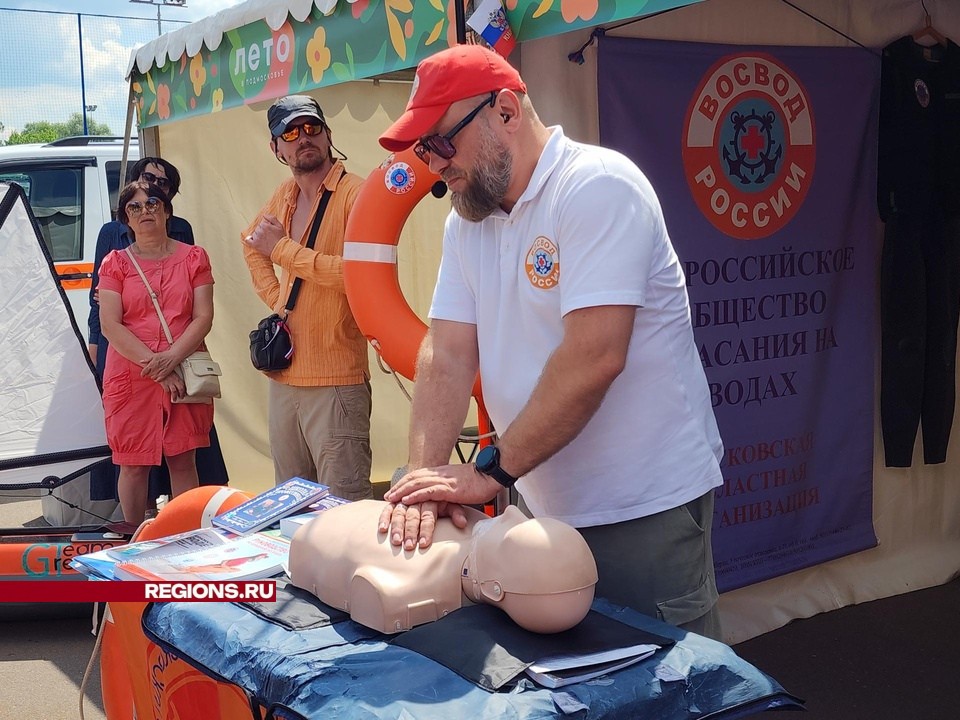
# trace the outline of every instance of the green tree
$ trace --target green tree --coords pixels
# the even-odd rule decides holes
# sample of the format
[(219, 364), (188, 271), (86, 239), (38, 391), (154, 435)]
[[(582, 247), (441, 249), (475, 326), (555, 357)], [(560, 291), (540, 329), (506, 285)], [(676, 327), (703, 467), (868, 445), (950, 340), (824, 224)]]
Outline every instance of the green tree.
[[(83, 118), (80, 112), (72, 114), (66, 123), (53, 123), (46, 121), (27, 123), (22, 131), (11, 133), (8, 144), (42, 143), (51, 142), (60, 138), (72, 136), (83, 135)], [(98, 123), (88, 116), (87, 122), (89, 135), (111, 135), (112, 131), (106, 124)]]
[[(62, 125), (65, 127), (65, 134), (60, 137), (68, 136), (83, 135), (83, 118), (80, 112), (72, 114), (67, 122)], [(113, 135), (111, 129), (105, 124), (98, 123), (93, 119), (92, 115), (88, 113), (87, 118), (87, 135)]]
[(13, 145), (31, 143), (43, 143), (50, 142), (64, 136), (58, 134), (54, 124), (44, 121), (28, 123), (22, 131), (11, 133), (8, 144)]

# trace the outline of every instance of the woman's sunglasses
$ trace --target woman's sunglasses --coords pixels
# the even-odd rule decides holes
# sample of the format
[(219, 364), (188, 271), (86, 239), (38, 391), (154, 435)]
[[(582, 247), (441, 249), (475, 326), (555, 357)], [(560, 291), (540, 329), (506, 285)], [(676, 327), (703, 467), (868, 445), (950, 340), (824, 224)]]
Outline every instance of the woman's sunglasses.
[(141, 178), (148, 183), (153, 184), (162, 190), (167, 190), (170, 186), (170, 182), (168, 178), (159, 176), (149, 171), (143, 171), (141, 174)]
[(452, 159), (456, 153), (456, 149), (452, 142), (452, 138), (471, 122), (486, 105), (494, 106), (498, 92), (491, 92), (490, 97), (469, 113), (449, 131), (443, 135), (433, 134), (421, 137), (414, 147), (415, 154), (425, 163), (429, 163), (428, 153), (434, 154), (444, 159)]
[(162, 205), (162, 203), (158, 198), (150, 197), (145, 202), (135, 201), (129, 202), (125, 207), (127, 215), (131, 217), (138, 217), (145, 211), (150, 214), (156, 214)]
[(315, 136), (321, 134), (324, 129), (324, 124), (304, 123), (303, 125), (292, 127), (278, 136), (286, 142), (294, 142), (300, 137), (301, 129), (308, 136)]

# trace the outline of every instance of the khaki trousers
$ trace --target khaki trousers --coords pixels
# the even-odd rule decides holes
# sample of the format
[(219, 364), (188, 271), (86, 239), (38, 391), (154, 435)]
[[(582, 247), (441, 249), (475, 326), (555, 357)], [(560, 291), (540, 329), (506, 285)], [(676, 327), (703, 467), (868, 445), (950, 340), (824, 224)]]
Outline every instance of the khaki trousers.
[(271, 380), (269, 384), (269, 435), (275, 470), (275, 482), (279, 483), (296, 476), (328, 485), (331, 493), (352, 500), (371, 498), (373, 494), (370, 481), (371, 461), (370, 441), (371, 389), (368, 382), (354, 385), (319, 387), (299, 387), (287, 385)]

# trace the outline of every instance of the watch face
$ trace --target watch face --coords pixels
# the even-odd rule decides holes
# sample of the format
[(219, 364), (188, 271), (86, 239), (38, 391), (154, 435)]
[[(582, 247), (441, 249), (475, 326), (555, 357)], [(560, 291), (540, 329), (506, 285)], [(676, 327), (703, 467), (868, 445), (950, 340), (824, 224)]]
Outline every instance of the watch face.
[(480, 450), (476, 456), (475, 465), (482, 472), (486, 472), (497, 465), (499, 458), (499, 453), (496, 447), (492, 445), (488, 445)]

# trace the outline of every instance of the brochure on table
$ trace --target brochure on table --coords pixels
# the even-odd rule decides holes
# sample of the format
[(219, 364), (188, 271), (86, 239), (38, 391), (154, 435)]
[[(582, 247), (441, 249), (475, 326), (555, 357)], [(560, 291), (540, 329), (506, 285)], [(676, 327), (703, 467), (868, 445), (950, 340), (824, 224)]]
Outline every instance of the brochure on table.
[(599, 677), (629, 666), (652, 655), (661, 646), (650, 644), (643, 644), (580, 655), (574, 654), (560, 655), (544, 658), (529, 666), (525, 672), (531, 679), (548, 688), (555, 688)]
[(328, 486), (312, 482), (299, 477), (295, 477), (262, 493), (240, 505), (213, 518), (213, 525), (241, 535), (255, 532), (267, 527), (317, 501), (328, 493)]

